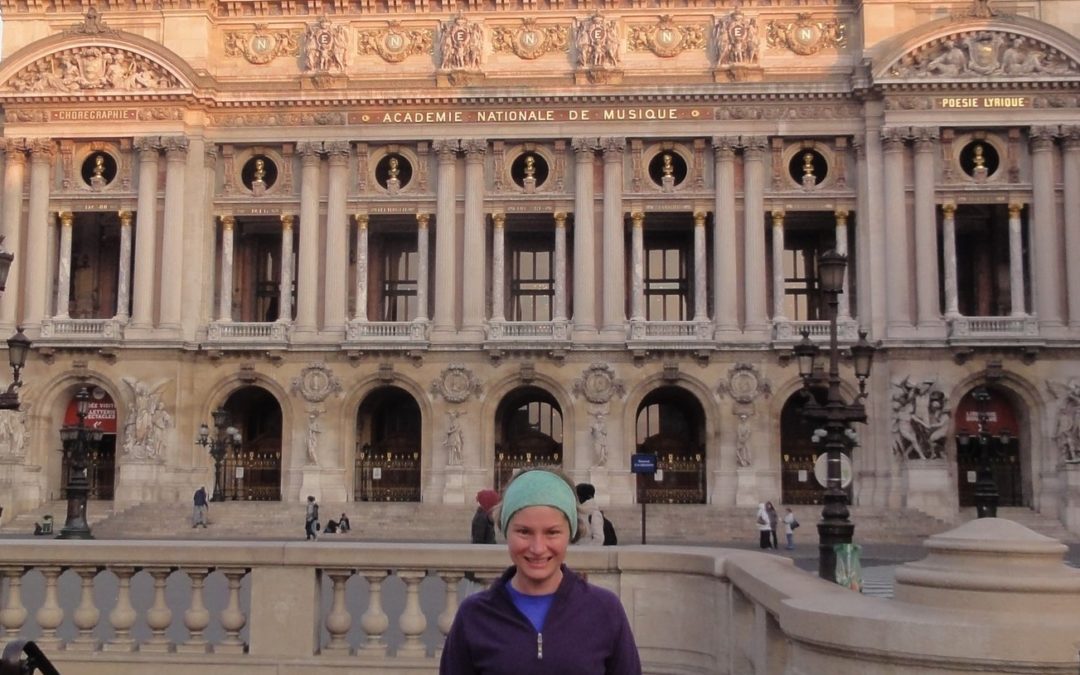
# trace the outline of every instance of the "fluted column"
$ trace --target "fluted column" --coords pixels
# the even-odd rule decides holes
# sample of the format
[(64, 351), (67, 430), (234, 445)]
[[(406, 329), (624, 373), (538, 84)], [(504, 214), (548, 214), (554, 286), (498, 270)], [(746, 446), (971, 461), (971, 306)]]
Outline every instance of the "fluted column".
[[(55, 145), (47, 141), (34, 141), (31, 146), (30, 175), (30, 187), (26, 253), (27, 259), (25, 265), (27, 270), (49, 270), (49, 248), (48, 244), (51, 215), (49, 211), (51, 164), (56, 152)], [(48, 295), (47, 274), (26, 274), (25, 279), (24, 308), (24, 325), (38, 327), (45, 317)]]
[(287, 322), (292, 321), (292, 306), (293, 296), (292, 292), (294, 268), (293, 260), (294, 214), (284, 214), (279, 217), (282, 224), (281, 247), (281, 266), (279, 296), (279, 312), (278, 321)]
[[(1011, 316), (1025, 316), (1025, 296), (1023, 246), (1021, 224), (1021, 212), (1024, 205), (1017, 203), (1010, 203), (1008, 207), (1009, 221), (1009, 256)], [(1080, 184), (1073, 187), (1080, 188)]]
[[(834, 213), (835, 221), (835, 249), (838, 254), (848, 257), (848, 222), (849, 212), (844, 209), (839, 209)], [(841, 293), (838, 299), (838, 318), (850, 318), (850, 281), (855, 271), (855, 267), (849, 264), (846, 268)]]
[(185, 174), (187, 161), (188, 141), (183, 137), (164, 138), (166, 154), (166, 170), (163, 223), (163, 250), (161, 275), (160, 323), (163, 328), (179, 330), (181, 321), (182, 281), (185, 261), (183, 256), (185, 236), (184, 223), (186, 191), (185, 186)]
[(221, 223), (221, 248), (220, 287), (218, 317), (218, 321), (232, 321), (233, 281), (234, 234), (235, 218), (231, 215), (224, 215), (220, 217)]
[(772, 233), (773, 318), (774, 322), (781, 322), (786, 320), (784, 313), (785, 289), (784, 258), (784, 222), (786, 214), (783, 210), (775, 210), (771, 211)]
[(457, 141), (436, 141), (433, 148), (438, 152), (437, 171), (435, 266), (434, 331), (451, 332), (455, 329), (456, 268), (457, 258), (456, 243), (455, 174), (458, 145)]
[[(4, 247), (11, 252), (19, 251), (21, 245), (23, 194), (26, 165), (26, 156), (23, 144), (9, 139), (6, 146), (2, 209), (2, 230), (4, 237)], [(19, 291), (23, 288), (19, 281), (21, 264), (17, 257), (11, 267), (7, 284), (8, 291), (0, 294), (0, 328), (6, 336), (15, 325), (19, 300)]]
[(138, 328), (151, 328), (153, 321), (157, 242), (157, 205), (159, 148), (157, 137), (136, 138), (135, 146), (138, 150), (139, 162), (135, 244), (135, 271), (132, 291), (133, 297), (132, 326)]
[(920, 327), (941, 326), (941, 313), (939, 299), (939, 288), (935, 184), (936, 180), (935, 155), (938, 148), (938, 129), (922, 129), (915, 143), (914, 176), (916, 294), (917, 302), (918, 323)]
[(909, 284), (909, 248), (906, 217), (904, 164), (905, 140), (898, 130), (884, 130), (883, 134), (884, 156), (884, 190), (886, 255), (885, 259), (887, 279), (887, 324), (890, 329), (911, 327)]
[(693, 321), (698, 322), (708, 321), (707, 310), (707, 264), (705, 224), (706, 216), (705, 212), (697, 211), (694, 215), (694, 312)]
[(631, 244), (632, 248), (631, 253), (631, 321), (642, 321), (646, 319), (644, 303), (644, 243), (643, 238), (644, 212), (636, 211), (631, 214), (631, 231), (632, 235)]
[[(1034, 305), (1040, 326), (1054, 328), (1062, 325), (1060, 284), (1062, 259), (1056, 223), (1055, 181), (1053, 173), (1054, 163), (1054, 141), (1053, 130), (1049, 128), (1032, 128), (1030, 138), (1032, 165), (1032, 187), (1033, 201), (1029, 218), (1032, 225), (1030, 238), (1033, 256)], [(1076, 186), (1069, 186), (1066, 192), (1077, 189)]]
[[(1080, 251), (1080, 189), (1076, 189), (1080, 184), (1080, 127), (1066, 128), (1067, 135), (1064, 141), (1063, 172), (1063, 182), (1066, 187), (1064, 191), (1064, 202), (1065, 250), (1071, 252)], [(1067, 301), (1069, 326), (1074, 329), (1080, 329), (1080, 264), (1067, 264), (1065, 269), (1067, 282)]]
[[(486, 142), (477, 138), (462, 142), (465, 153), (465, 190), (463, 248), (466, 255), (474, 264), (463, 265), (462, 310), (464, 328), (479, 335), (485, 316), (486, 223), (483, 209), (484, 193), (484, 162), (486, 150)], [(499, 282), (493, 278), (493, 287)]]
[(56, 306), (54, 315), (59, 318), (69, 318), (69, 312), (71, 275), (72, 241), (74, 214), (68, 211), (60, 212), (60, 236)]
[(554, 298), (553, 321), (565, 321), (567, 317), (566, 288), (567, 258), (567, 238), (566, 229), (567, 213), (558, 211), (554, 215), (555, 222), (554, 261)]
[(493, 248), (491, 289), (492, 305), (492, 321), (505, 321), (505, 300), (504, 295), (505, 273), (505, 213), (492, 213), (493, 231)]
[(368, 240), (369, 215), (359, 213), (355, 215), (356, 227), (356, 268), (355, 307), (353, 318), (358, 321), (368, 321), (367, 311), (368, 297), (368, 269), (369, 265)]
[(417, 283), (417, 320), (427, 321), (429, 317), (428, 294), (430, 270), (429, 261), (429, 241), (430, 233), (429, 228), (430, 214), (424, 213), (418, 213), (416, 217), (417, 221), (417, 242), (418, 260)]
[(950, 202), (942, 205), (943, 214), (942, 226), (943, 240), (943, 278), (945, 301), (945, 314), (947, 318), (959, 317), (958, 300), (957, 267), (956, 232), (955, 221), (956, 205)]
[(300, 143), (297, 148), (301, 158), (301, 190), (298, 273), (297, 287), (296, 332), (314, 332), (317, 328), (318, 289), (319, 255), (319, 186), (320, 166), (322, 147), (317, 143)]
[(115, 317), (117, 321), (126, 323), (129, 318), (129, 310), (131, 302), (130, 295), (131, 288), (130, 273), (132, 266), (132, 225), (133, 217), (131, 211), (121, 210), (118, 214), (120, 225), (119, 265), (117, 289), (117, 309)]
[(625, 335), (625, 266), (624, 225), (622, 200), (623, 184), (623, 159), (626, 142), (624, 138), (610, 137), (601, 140), (604, 156), (603, 235), (603, 330), (620, 338)]
[(763, 193), (765, 176), (764, 157), (767, 147), (767, 139), (763, 137), (750, 137), (745, 139), (744, 160), (744, 250), (743, 269), (744, 299), (747, 331), (764, 331), (769, 326), (766, 311), (767, 297), (765, 279), (766, 258)]
[(343, 334), (347, 311), (348, 218), (346, 208), (349, 146), (347, 142), (327, 143), (328, 165), (328, 179), (324, 283), (324, 330), (331, 330)]
[(594, 228), (594, 187), (595, 139), (573, 138), (572, 143), (575, 154), (575, 179), (574, 250), (575, 270), (573, 276), (573, 320), (574, 330), (580, 333), (592, 333), (596, 328), (595, 282), (594, 265), (596, 258)]
[(717, 332), (731, 333), (738, 330), (738, 258), (735, 185), (735, 144), (738, 139), (715, 136), (712, 140), (714, 152), (714, 181), (713, 274), (713, 318)]

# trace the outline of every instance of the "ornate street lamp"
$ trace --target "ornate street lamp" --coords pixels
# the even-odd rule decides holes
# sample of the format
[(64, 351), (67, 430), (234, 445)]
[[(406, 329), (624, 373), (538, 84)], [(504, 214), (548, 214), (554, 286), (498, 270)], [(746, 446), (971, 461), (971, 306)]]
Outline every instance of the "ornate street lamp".
[[(20, 405), (18, 393), (22, 385), (21, 376), (21, 371), (25, 364), (28, 352), (31, 346), (31, 342), (25, 335), (21, 326), (19, 326), (15, 335), (7, 340), (9, 363), (13, 371), (13, 381), (5, 392), (0, 392), (0, 410), (18, 410)], [(0, 260), (4, 254), (0, 252)]]
[(78, 421), (76, 427), (64, 426), (60, 432), (64, 448), (68, 457), (68, 478), (66, 487), (67, 509), (65, 524), (57, 538), (62, 539), (93, 539), (91, 531), (86, 519), (87, 500), (90, 487), (88, 473), (88, 454), (102, 439), (103, 431), (96, 428), (87, 430), (85, 423), (90, 403), (90, 395), (87, 387), (82, 387), (76, 395), (76, 406)]
[(978, 518), (996, 517), (999, 498), (998, 486), (993, 474), (991, 442), (999, 443), (997, 450), (1004, 448), (1011, 442), (1012, 436), (1011, 431), (1003, 430), (996, 437), (989, 432), (990, 414), (986, 407), (992, 397), (986, 387), (978, 387), (972, 391), (971, 395), (976, 404), (977, 431), (974, 439), (967, 431), (958, 432), (957, 437), (959, 445), (967, 451), (973, 439), (978, 445), (978, 465), (975, 489), (975, 499)]
[(821, 255), (818, 265), (820, 290), (826, 295), (829, 321), (829, 359), (825, 382), (827, 394), (824, 404), (819, 403), (813, 392), (822, 386), (821, 375), (820, 348), (810, 340), (808, 330), (802, 331), (802, 339), (794, 349), (807, 400), (802, 412), (804, 417), (825, 432), (822, 437), (827, 459), (827, 486), (821, 520), (818, 524), (819, 542), (819, 577), (835, 582), (836, 556), (835, 545), (852, 543), (854, 525), (850, 520), (846, 493), (842, 488), (841, 464), (843, 452), (854, 444), (849, 425), (855, 422), (866, 423), (866, 414), (863, 402), (866, 396), (865, 384), (870, 372), (874, 348), (866, 341), (866, 331), (859, 331), (859, 341), (850, 349), (860, 392), (859, 396), (849, 404), (840, 393), (838, 330), (837, 323), (839, 295), (842, 291), (847, 257), (830, 250)]
[(239, 430), (230, 425), (231, 419), (230, 413), (224, 407), (220, 407), (211, 412), (216, 434), (210, 438), (210, 429), (206, 423), (202, 423), (199, 428), (199, 436), (195, 443), (206, 448), (215, 462), (215, 476), (213, 493), (210, 501), (217, 502), (224, 501), (224, 484), (226, 478), (224, 474), (224, 460), (228, 450), (240, 447), (242, 440)]

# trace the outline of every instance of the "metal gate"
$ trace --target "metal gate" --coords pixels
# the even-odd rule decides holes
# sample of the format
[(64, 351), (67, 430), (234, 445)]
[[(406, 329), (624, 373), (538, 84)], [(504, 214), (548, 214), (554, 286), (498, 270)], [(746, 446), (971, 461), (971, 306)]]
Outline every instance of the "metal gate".
[(356, 501), (411, 502), (421, 502), (421, 473), (419, 449), (412, 440), (390, 438), (376, 444), (365, 444), (359, 447), (356, 453), (354, 487), (354, 493)]

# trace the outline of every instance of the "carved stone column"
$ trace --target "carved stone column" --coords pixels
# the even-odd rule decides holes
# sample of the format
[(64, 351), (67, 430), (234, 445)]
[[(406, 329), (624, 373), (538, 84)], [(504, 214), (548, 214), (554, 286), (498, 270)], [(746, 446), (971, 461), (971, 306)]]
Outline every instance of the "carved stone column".
[(909, 245), (908, 241), (905, 196), (904, 156), (906, 149), (906, 141), (899, 130), (884, 130), (883, 134), (884, 156), (884, 189), (886, 257), (887, 323), (890, 331), (911, 327), (911, 314), (909, 288)]
[(417, 213), (417, 242), (418, 260), (417, 283), (417, 320), (425, 321), (429, 318), (428, 295), (430, 269), (429, 262), (429, 228), (430, 214), (424, 213)]
[(1062, 278), (1062, 254), (1057, 234), (1054, 165), (1054, 141), (1053, 130), (1049, 128), (1032, 128), (1030, 135), (1032, 166), (1032, 185), (1033, 201), (1029, 218), (1031, 223), (1030, 238), (1033, 255), (1034, 306), (1040, 327), (1056, 328), (1062, 326), (1060, 277)]
[[(484, 191), (484, 162), (487, 143), (479, 138), (463, 142), (465, 153), (465, 190), (463, 248), (472, 264), (464, 265), (463, 272), (462, 305), (463, 328), (475, 336), (481, 335), (485, 317), (486, 223), (483, 209)], [(492, 279), (493, 287), (499, 281)]]
[(436, 227), (434, 323), (434, 332), (451, 332), (455, 331), (456, 267), (457, 256), (456, 243), (456, 208), (455, 175), (458, 146), (457, 141), (438, 141), (433, 145), (438, 154), (436, 198)]
[(735, 181), (735, 139), (722, 137), (713, 137), (715, 181), (714, 190), (713, 262), (713, 318), (717, 332), (734, 333), (739, 329), (738, 310), (737, 239)]
[(935, 184), (936, 175), (934, 158), (938, 148), (938, 129), (922, 129), (915, 143), (915, 157), (914, 178), (916, 287), (918, 320), (919, 328), (942, 326), (939, 299), (939, 289)]
[(1024, 258), (1021, 225), (1021, 212), (1024, 205), (1017, 203), (1010, 203), (1008, 207), (1009, 219), (1009, 255), (1011, 316), (1025, 316)]
[(319, 252), (319, 182), (321, 146), (316, 143), (300, 143), (297, 148), (301, 158), (302, 167), (301, 171), (300, 218), (296, 324), (296, 332), (311, 333), (317, 329)]
[(505, 221), (506, 217), (504, 213), (493, 213), (492, 217), (493, 225), (493, 251), (491, 288), (492, 304), (492, 321), (505, 321), (505, 300), (504, 295), (505, 273)]
[(119, 267), (117, 289), (117, 308), (115, 319), (120, 322), (126, 323), (129, 319), (130, 297), (131, 286), (130, 273), (133, 253), (132, 248), (132, 225), (133, 217), (131, 211), (123, 210), (118, 213), (120, 225)]
[(745, 138), (744, 163), (744, 261), (743, 259), (746, 326), (748, 332), (765, 331), (769, 325), (766, 310), (765, 258), (766, 260), (763, 193), (765, 177), (764, 159), (768, 144), (767, 139), (763, 137)]
[(149, 329), (153, 324), (154, 293), (157, 253), (157, 203), (159, 150), (158, 139), (154, 137), (136, 138), (135, 145), (138, 151), (139, 163), (135, 242), (135, 268), (133, 288), (132, 326), (136, 328)]
[[(1068, 128), (1064, 144), (1063, 171), (1063, 184), (1068, 187), (1064, 190), (1065, 238), (1065, 250), (1071, 252), (1080, 251), (1080, 189), (1076, 189), (1080, 184), (1080, 127)], [(1080, 329), (1080, 265), (1068, 264), (1066, 268), (1068, 319), (1070, 328)]]
[(595, 159), (595, 143), (594, 139), (576, 138), (571, 141), (576, 157), (575, 171), (574, 253), (575, 269), (573, 276), (573, 318), (574, 330), (579, 334), (592, 334), (596, 329), (595, 285), (594, 262), (596, 258), (594, 231), (594, 182), (593, 170)]
[(294, 262), (293, 240), (294, 236), (294, 214), (283, 214), (280, 218), (282, 224), (281, 245), (281, 266), (279, 296), (279, 312), (278, 321), (291, 322), (292, 314)]
[[(26, 156), (22, 143), (10, 140), (6, 144), (2, 209), (2, 231), (4, 235), (4, 247), (10, 251), (19, 251), (21, 246), (23, 191), (26, 166)], [(0, 327), (6, 336), (11, 333), (16, 321), (19, 293), (23, 288), (19, 281), (21, 265), (17, 259), (12, 263), (7, 292), (0, 294)]]
[(224, 215), (220, 217), (221, 223), (221, 258), (218, 321), (232, 321), (233, 277), (234, 235), (235, 218), (231, 215)]
[(554, 297), (553, 320), (557, 322), (565, 322), (567, 318), (566, 287), (567, 259), (567, 238), (566, 229), (567, 213), (557, 211), (554, 215), (555, 222), (554, 261)]
[(603, 138), (604, 167), (603, 275), (603, 330), (613, 337), (625, 337), (625, 266), (624, 227), (622, 199), (623, 187), (623, 160), (626, 143), (625, 138)]
[(66, 211), (60, 213), (60, 239), (57, 284), (57, 296), (55, 314), (56, 318), (69, 318), (69, 313), (71, 274), (73, 213)]
[(186, 198), (185, 179), (188, 145), (187, 139), (183, 137), (165, 138), (166, 160), (166, 175), (163, 223), (163, 252), (161, 270), (160, 321), (162, 328), (179, 331), (181, 323), (182, 283), (184, 266), (185, 216), (185, 202)]
[(694, 213), (694, 237), (693, 241), (694, 251), (694, 308), (693, 321), (698, 322), (708, 322), (706, 297), (707, 275), (707, 262), (705, 225), (706, 213), (698, 211)]
[(784, 222), (786, 214), (783, 209), (771, 211), (772, 229), (772, 260), (773, 292), (773, 322), (780, 322), (786, 321), (784, 314), (785, 292), (784, 253)]
[(355, 215), (356, 227), (356, 269), (355, 306), (353, 318), (358, 321), (368, 321), (367, 309), (368, 301), (368, 273), (369, 269), (368, 262), (369, 255), (368, 250), (368, 237), (369, 215), (359, 213)]
[(644, 212), (636, 211), (631, 214), (632, 241), (631, 274), (632, 285), (631, 296), (631, 321), (645, 321), (646, 317), (644, 305), (644, 245), (643, 236)]
[[(48, 293), (47, 279), (50, 268), (50, 248), (48, 244), (51, 215), (49, 211), (51, 165), (56, 152), (56, 146), (50, 141), (35, 141), (31, 147), (30, 172), (30, 191), (28, 209), (28, 220), (25, 268), (29, 271), (37, 270), (37, 273), (28, 273), (25, 278), (24, 309), (24, 321), (27, 326), (38, 327), (46, 316)], [(45, 270), (45, 275), (39, 272)]]
[(324, 320), (323, 329), (343, 337), (347, 308), (348, 215), (346, 210), (349, 146), (348, 142), (335, 142), (327, 145), (328, 163), (328, 182), (324, 276)]
[[(839, 209), (834, 213), (835, 221), (835, 249), (837, 253), (844, 256), (848, 256), (848, 222), (849, 212), (844, 209)], [(850, 307), (850, 280), (855, 272), (855, 268), (849, 264), (845, 271), (841, 294), (838, 298), (838, 318), (845, 319), (850, 318), (851, 314)]]
[(943, 235), (943, 277), (945, 300), (945, 314), (947, 318), (955, 318), (959, 316), (958, 303), (956, 232), (955, 223), (956, 204), (947, 203), (942, 205), (943, 215), (942, 231)]

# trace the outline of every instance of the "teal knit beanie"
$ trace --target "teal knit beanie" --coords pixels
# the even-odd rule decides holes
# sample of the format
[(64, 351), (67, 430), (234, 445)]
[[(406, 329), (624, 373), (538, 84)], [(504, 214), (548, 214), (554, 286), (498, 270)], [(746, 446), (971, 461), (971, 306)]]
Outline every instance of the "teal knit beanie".
[(505, 533), (511, 518), (517, 511), (530, 506), (550, 506), (563, 512), (569, 522), (572, 540), (576, 535), (578, 526), (577, 500), (573, 489), (557, 474), (544, 470), (529, 470), (517, 476), (509, 485), (503, 497), (500, 514), (500, 529)]

